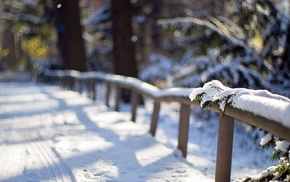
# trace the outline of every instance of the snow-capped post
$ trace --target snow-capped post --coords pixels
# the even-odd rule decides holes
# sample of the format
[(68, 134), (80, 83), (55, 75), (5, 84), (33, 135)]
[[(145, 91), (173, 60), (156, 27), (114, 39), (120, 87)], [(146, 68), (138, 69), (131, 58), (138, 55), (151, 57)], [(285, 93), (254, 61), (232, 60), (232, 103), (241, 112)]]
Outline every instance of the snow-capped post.
[(151, 118), (150, 133), (153, 135), (151, 136), (155, 136), (157, 126), (159, 114), (160, 108), (160, 101), (156, 101), (155, 99), (154, 104), (153, 112)]
[(137, 111), (138, 104), (139, 100), (139, 96), (136, 91), (132, 91), (131, 94), (131, 121), (135, 122), (136, 121)]
[(216, 167), (215, 182), (230, 182), (231, 176), (232, 153), (233, 142), (234, 124), (234, 118), (231, 117), (223, 114), (224, 113), (220, 113), (219, 120), (218, 139), (217, 150), (216, 163)]
[(178, 141), (178, 145), (177, 147), (180, 151), (181, 149), (182, 155), (185, 159), (187, 155), (187, 151), (188, 135), (189, 126), (190, 112), (190, 105), (182, 102), (180, 108), (180, 117), (179, 124)]
[(193, 90), (189, 97), (190, 97), (191, 101), (199, 101), (201, 108), (205, 108), (207, 109), (211, 108), (215, 110), (220, 113), (219, 120), (218, 139), (217, 150), (216, 163), (216, 167), (215, 182), (230, 182), (231, 176), (232, 151), (233, 142), (234, 122), (234, 118), (227, 115), (225, 115), (226, 106), (232, 104), (234, 95), (236, 94), (235, 91), (230, 89), (231, 88), (226, 87), (220, 82), (216, 80), (207, 83), (201, 88), (197, 88)]

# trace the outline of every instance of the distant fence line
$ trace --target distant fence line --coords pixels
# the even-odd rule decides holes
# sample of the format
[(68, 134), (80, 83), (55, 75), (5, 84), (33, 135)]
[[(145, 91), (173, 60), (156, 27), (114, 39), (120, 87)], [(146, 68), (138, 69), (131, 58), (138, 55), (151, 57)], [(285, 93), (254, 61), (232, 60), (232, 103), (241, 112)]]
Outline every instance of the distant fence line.
[[(116, 89), (115, 110), (119, 111), (121, 96), (121, 89), (124, 88), (132, 91), (131, 98), (131, 120), (135, 122), (137, 115), (137, 111), (140, 95), (153, 99), (154, 103), (154, 107), (151, 116), (150, 133), (155, 136), (160, 108), (162, 102), (175, 102), (180, 103), (179, 118), (178, 141), (177, 149), (181, 151), (184, 158), (187, 154), (187, 147), (189, 130), (189, 126), (191, 107), (200, 107), (198, 101), (190, 101), (189, 98), (192, 88), (170, 88), (162, 90), (154, 86), (135, 78), (118, 75), (108, 74), (100, 72), (80, 72), (72, 70), (67, 70), (63, 71), (59, 70), (47, 70), (42, 77), (37, 78), (41, 81), (54, 83), (58, 83), (63, 87), (73, 90), (80, 91), (81, 87), (76, 85), (82, 85), (81, 82), (86, 82), (88, 90), (88, 95), (95, 100), (97, 92), (95, 85), (101, 82), (107, 83), (107, 89), (105, 103), (108, 107), (111, 92), (114, 87)], [(233, 145), (234, 123), (234, 118), (260, 128), (284, 139), (290, 142), (290, 128), (283, 125), (277, 121), (268, 119), (264, 116), (255, 115), (254, 113), (246, 111), (229, 106), (227, 106), (225, 111), (221, 111), (217, 105), (213, 105), (208, 109), (219, 113), (219, 119), (218, 138), (216, 162), (216, 167), (215, 182), (225, 182), (230, 181), (231, 177), (232, 149)]]

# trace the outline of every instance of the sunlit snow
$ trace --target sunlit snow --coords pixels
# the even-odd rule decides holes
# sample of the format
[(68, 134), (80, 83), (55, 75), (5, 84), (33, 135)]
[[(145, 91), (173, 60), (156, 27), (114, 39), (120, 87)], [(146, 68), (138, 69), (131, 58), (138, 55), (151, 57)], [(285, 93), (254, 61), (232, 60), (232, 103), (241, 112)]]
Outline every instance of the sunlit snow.
[[(31, 83), (0, 83), (0, 148), (1, 152), (0, 159), (0, 181), (7, 181), (45, 181), (49, 180), (72, 181), (200, 181), (214, 181), (217, 132), (218, 121), (213, 113), (201, 114), (205, 111), (194, 109), (191, 117), (187, 159), (180, 158), (180, 151), (176, 150), (179, 114), (179, 104), (162, 103), (156, 137), (154, 138), (149, 134), (149, 130), (153, 100), (145, 99), (145, 107), (139, 107), (136, 123), (129, 122), (130, 114), (128, 105), (122, 103), (121, 112), (116, 112), (104, 105), (105, 88), (103, 84), (98, 85), (97, 101), (94, 102), (86, 97), (86, 93), (81, 94), (56, 87)], [(258, 139), (256, 143), (251, 139), (253, 135), (247, 132), (243, 125), (237, 124), (235, 130), (232, 179), (241, 178), (248, 174), (256, 174), (272, 164), (269, 158), (271, 151), (257, 150)], [(176, 88), (166, 90), (163, 94), (189, 95), (190, 90), (182, 91)], [(143, 85), (145, 90), (155, 92), (149, 85)], [(208, 117), (208, 115), (213, 116), (208, 119), (203, 120), (199, 117)], [(114, 95), (109, 102), (114, 103)], [(135, 81), (128, 78), (128, 82)], [(254, 132), (255, 135), (260, 133)]]

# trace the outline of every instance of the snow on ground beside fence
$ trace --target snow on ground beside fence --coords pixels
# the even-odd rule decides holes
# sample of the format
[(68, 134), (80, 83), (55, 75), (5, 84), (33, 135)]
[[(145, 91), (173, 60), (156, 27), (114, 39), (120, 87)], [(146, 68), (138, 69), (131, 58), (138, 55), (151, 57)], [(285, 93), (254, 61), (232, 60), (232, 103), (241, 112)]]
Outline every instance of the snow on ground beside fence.
[(204, 182), (212, 180), (199, 172), (191, 165), (182, 158), (175, 156), (174, 149), (167, 147), (154, 139), (148, 132), (148, 128), (128, 121), (126, 114), (113, 111), (101, 104), (97, 104), (77, 93), (50, 86), (38, 85), (31, 83), (0, 83), (0, 164), (0, 181), (16, 182), (21, 181), (78, 181), (82, 182), (99, 181), (192, 181)]
[[(77, 146), (73, 149), (69, 148), (65, 150), (58, 148), (63, 153), (71, 152), (72, 158), (63, 159), (61, 160), (72, 162), (72, 164), (78, 163), (78, 152), (82, 153), (81, 147), (86, 146), (93, 151), (94, 141), (85, 141), (86, 137), (97, 138), (99, 136), (91, 135), (94, 129), (89, 130), (88, 136), (77, 136), (73, 139), (80, 140), (74, 143), (70, 137), (66, 138), (66, 134), (72, 135), (70, 131), (75, 132), (69, 128), (80, 127), (93, 128), (94, 124), (78, 122), (74, 124), (75, 114), (82, 113), (84, 121), (90, 115), (91, 121), (96, 122), (93, 118), (99, 120), (97, 116), (110, 124), (116, 124), (129, 119), (130, 107), (122, 105), (121, 110), (124, 114), (117, 114), (121, 119), (117, 119), (111, 122), (109, 119), (114, 118), (116, 113), (109, 110), (103, 106), (104, 100), (105, 90), (101, 83), (96, 86), (98, 91), (97, 102), (93, 103), (83, 96), (73, 92), (68, 91), (64, 91), (58, 88), (45, 86), (39, 87), (33, 84), (11, 84), (9, 88), (7, 84), (0, 84), (0, 100), (0, 124), (4, 121), (11, 121), (15, 122), (18, 118), (24, 118), (27, 113), (31, 112), (26, 121), (29, 125), (34, 122), (38, 125), (39, 120), (47, 121), (42, 118), (56, 118), (54, 122), (47, 122), (50, 127), (50, 131), (46, 133), (40, 130), (38, 134), (30, 133), (37, 136), (41, 135), (40, 140), (50, 133), (60, 132), (59, 128), (67, 129), (53, 140), (45, 140), (44, 145), (49, 144), (49, 149), (53, 149), (64, 146)], [(194, 110), (191, 119), (188, 148), (187, 162), (190, 166), (206, 175), (213, 181), (214, 174), (215, 156), (216, 146), (217, 118), (206, 119), (207, 115), (202, 112)], [(269, 159), (272, 151), (256, 150), (259, 138), (256, 145), (253, 138), (258, 136), (256, 131), (252, 134), (245, 131), (244, 127), (238, 124), (235, 129), (232, 179), (241, 178), (248, 174), (257, 174), (264, 169), (273, 164)], [(176, 147), (177, 142), (178, 114), (179, 104), (162, 104), (157, 131), (155, 139), (170, 149), (172, 154)], [(152, 100), (145, 99), (145, 108), (138, 108), (137, 123), (146, 132), (148, 133), (152, 109)], [(71, 171), (82, 178), (89, 165), (83, 164), (81, 170), (77, 167), (71, 170), (61, 169), (71, 176)], [(173, 93), (174, 92), (178, 95), (188, 95), (192, 90), (183, 91), (174, 88), (164, 91), (164, 95)], [(19, 125), (20, 129), (18, 127), (7, 129), (8, 124), (4, 130), (14, 134), (17, 130), (24, 131), (26, 126)], [(110, 147), (109, 143), (101, 142), (99, 147), (96, 151), (104, 149), (107, 153)], [(115, 169), (114, 175), (104, 172), (102, 179), (114, 179), (117, 173)], [(29, 166), (27, 172), (44, 173), (53, 169), (49, 166), (37, 171), (29, 171)], [(100, 77), (105, 78), (109, 75), (90, 73), (84, 77)], [(93, 171), (90, 171), (87, 176), (89, 181), (91, 175), (98, 174), (98, 172), (93, 172), (95, 168), (89, 168)], [(8, 134), (2, 141), (0, 138), (1, 147), (5, 146), (4, 140), (9, 143)], [(79, 112), (82, 107), (87, 107), (86, 114)], [(59, 155), (55, 149), (50, 155), (56, 157)], [(88, 158), (96, 158), (96, 156), (88, 151)], [(98, 165), (105, 166), (109, 163), (101, 161)], [(58, 111), (60, 107), (62, 109), (65, 103), (69, 108)], [(3, 136), (7, 134), (1, 129), (0, 135)], [(40, 115), (40, 119), (29, 116)], [(149, 92), (155, 92), (155, 89), (149, 88)], [(33, 128), (42, 128), (47, 127), (42, 125), (41, 127), (26, 127)], [(20, 178), (24, 176), (17, 176), (11, 180)], [(198, 115), (204, 119), (194, 117), (194, 115)], [(7, 97), (10, 93), (14, 97)], [(113, 100), (116, 96), (112, 96), (111, 103)], [(33, 176), (38, 174), (26, 174)], [(22, 106), (17, 106), (20, 102)], [(119, 153), (124, 153), (122, 149)], [(3, 155), (3, 159), (8, 155)], [(154, 181), (151, 177), (149, 181)], [(68, 118), (59, 120), (59, 118)], [(58, 145), (54, 144), (59, 141)], [(87, 161), (86, 157), (83, 161)], [(141, 174), (140, 170), (137, 174)], [(104, 170), (109, 168), (104, 167)], [(13, 147), (9, 149), (14, 150)], [(124, 175), (118, 174), (124, 177)]]
[[(188, 98), (188, 95), (192, 92), (191, 96), (201, 94), (206, 90), (207, 94), (204, 94), (201, 101), (201, 105), (207, 102), (218, 101), (222, 110), (224, 110), (227, 104), (232, 103), (233, 97), (237, 91), (244, 91), (247, 89), (231, 89), (224, 86), (219, 81), (215, 81), (213, 86), (211, 81), (202, 88), (193, 89), (171, 88), (161, 90), (153, 86), (143, 82), (135, 78), (126, 77), (118, 75), (114, 75), (97, 72), (74, 73), (70, 75), (70, 72), (66, 72), (66, 76), (72, 77), (80, 79), (93, 78), (108, 81), (112, 83), (125, 85), (129, 87), (146, 93), (151, 97), (157, 98), (161, 97), (165, 97), (169, 95), (183, 96)], [(197, 169), (208, 176), (214, 179), (215, 163), (215, 157), (218, 120), (216, 117), (207, 118), (209, 113), (205, 114), (200, 111), (194, 111), (194, 113), (199, 116), (192, 115), (190, 127), (188, 150), (188, 155), (187, 160)], [(251, 131), (247, 125), (243, 126), (243, 124), (236, 124), (234, 142), (232, 179), (240, 178), (250, 174), (256, 174), (266, 167), (273, 164), (270, 160), (271, 151), (261, 150), (257, 150), (258, 141), (264, 133), (257, 131)], [(158, 131), (155, 137), (158, 141), (175, 150), (177, 141), (176, 140), (178, 124), (179, 106), (175, 104), (169, 103), (169, 107), (165, 107), (163, 102), (161, 109), (161, 116), (159, 116)], [(144, 128), (148, 127), (152, 110), (152, 100), (148, 111), (148, 104), (145, 104), (145, 113), (140, 117), (138, 113), (137, 122), (140, 124), (145, 124)], [(260, 92), (261, 96), (268, 92), (263, 91), (251, 91), (254, 92)], [(105, 94), (103, 93), (98, 96), (102, 100)], [(123, 110), (121, 106), (121, 112), (127, 112), (131, 109)], [(97, 88), (99, 93), (101, 90), (98, 83)], [(283, 98), (279, 99), (287, 102), (287, 98)], [(217, 94), (217, 90), (222, 91)], [(273, 95), (271, 96), (275, 97), (278, 95)], [(200, 119), (201, 117), (205, 119)]]

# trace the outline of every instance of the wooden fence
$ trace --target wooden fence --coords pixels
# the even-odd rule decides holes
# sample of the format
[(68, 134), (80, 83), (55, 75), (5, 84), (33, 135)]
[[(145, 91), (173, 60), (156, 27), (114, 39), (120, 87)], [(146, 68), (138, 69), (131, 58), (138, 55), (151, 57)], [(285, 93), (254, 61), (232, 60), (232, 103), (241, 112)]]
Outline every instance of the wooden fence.
[[(119, 112), (121, 88), (127, 89), (132, 91), (131, 98), (131, 119), (134, 123), (138, 112), (136, 112), (140, 96), (148, 97), (154, 100), (154, 106), (151, 119), (150, 133), (155, 137), (158, 121), (158, 117), (162, 101), (163, 102), (175, 102), (180, 103), (180, 110), (178, 140), (178, 144), (177, 148), (182, 152), (183, 157), (186, 157), (187, 153), (187, 148), (189, 128), (189, 124), (191, 107), (199, 107), (199, 103), (196, 101), (193, 102), (189, 100), (189, 95), (193, 89), (185, 88), (172, 88), (161, 90), (156, 87), (135, 78), (96, 72), (86, 72), (82, 73), (70, 70), (68, 71), (46, 71), (45, 76), (39, 79), (49, 82), (58, 83), (62, 86), (69, 89), (76, 90), (81, 89), (81, 83), (86, 83), (89, 95), (92, 99), (96, 99), (97, 91), (95, 85), (101, 82), (107, 83), (106, 101), (105, 105), (109, 106), (109, 100), (112, 87), (116, 89), (115, 109)], [(219, 119), (218, 138), (216, 162), (216, 167), (215, 182), (229, 182), (231, 178), (231, 172), (232, 152), (234, 128), (234, 120), (237, 119), (262, 129), (280, 137), (290, 142), (290, 128), (283, 125), (276, 121), (268, 119), (264, 116), (255, 115), (254, 113), (227, 106), (225, 112), (221, 111), (217, 105), (214, 105), (208, 109), (219, 113)]]

